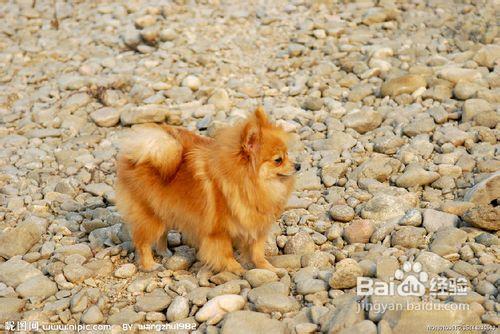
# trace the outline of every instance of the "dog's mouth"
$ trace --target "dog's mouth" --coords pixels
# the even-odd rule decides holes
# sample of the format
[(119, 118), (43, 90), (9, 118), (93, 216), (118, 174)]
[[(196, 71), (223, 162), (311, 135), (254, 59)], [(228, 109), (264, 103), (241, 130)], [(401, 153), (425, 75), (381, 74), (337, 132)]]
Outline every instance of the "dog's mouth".
[(293, 176), (295, 173), (290, 174), (286, 174), (278, 173), (277, 175), (280, 177), (285, 178)]

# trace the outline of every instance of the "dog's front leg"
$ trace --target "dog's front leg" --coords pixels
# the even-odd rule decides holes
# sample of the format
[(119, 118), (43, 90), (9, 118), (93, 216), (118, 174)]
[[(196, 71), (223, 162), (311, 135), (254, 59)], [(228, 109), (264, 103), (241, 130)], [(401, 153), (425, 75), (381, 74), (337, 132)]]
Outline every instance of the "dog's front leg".
[(265, 247), (266, 235), (264, 235), (250, 243), (249, 247), (250, 256), (251, 260), (257, 268), (270, 270), (276, 272), (280, 271), (280, 268), (277, 268), (270, 264), (268, 260), (265, 257), (264, 251)]

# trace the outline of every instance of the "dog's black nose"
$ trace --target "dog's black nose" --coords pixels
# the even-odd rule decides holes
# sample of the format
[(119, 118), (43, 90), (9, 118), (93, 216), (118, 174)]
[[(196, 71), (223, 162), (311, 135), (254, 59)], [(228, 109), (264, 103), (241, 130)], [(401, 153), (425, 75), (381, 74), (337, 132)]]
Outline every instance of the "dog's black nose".
[(295, 162), (294, 167), (296, 171), (300, 171), (301, 167), (301, 164), (297, 163), (296, 164)]

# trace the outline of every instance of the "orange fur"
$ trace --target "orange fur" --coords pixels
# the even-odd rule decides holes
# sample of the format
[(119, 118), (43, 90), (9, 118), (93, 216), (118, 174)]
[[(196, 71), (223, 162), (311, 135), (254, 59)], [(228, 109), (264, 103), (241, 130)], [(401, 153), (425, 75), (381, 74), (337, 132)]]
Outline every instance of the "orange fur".
[(215, 271), (226, 270), (241, 274), (244, 268), (233, 257), (233, 246), (237, 246), (259, 268), (276, 269), (264, 258), (264, 245), (270, 225), (279, 217), (293, 188), (295, 167), (288, 157), (286, 142), (288, 134), (270, 122), (262, 109), (258, 108), (248, 119), (233, 126), (219, 130), (214, 139), (203, 137), (183, 129), (165, 125), (153, 125), (141, 128), (125, 141), (118, 159), (116, 193), (117, 207), (130, 227), (133, 239), (143, 270), (150, 270), (156, 267), (151, 250), (153, 244), (157, 243), (157, 251), (163, 252), (167, 251), (166, 234), (170, 229), (179, 230), (187, 242), (198, 249), (198, 258)]

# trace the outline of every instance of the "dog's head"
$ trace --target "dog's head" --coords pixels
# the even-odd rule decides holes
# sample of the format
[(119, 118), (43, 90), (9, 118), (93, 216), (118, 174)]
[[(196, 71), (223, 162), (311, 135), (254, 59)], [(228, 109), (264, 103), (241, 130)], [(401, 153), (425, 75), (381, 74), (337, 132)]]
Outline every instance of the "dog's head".
[(294, 175), (300, 168), (300, 164), (293, 163), (288, 154), (288, 148), (287, 144), (291, 139), (290, 134), (285, 131), (281, 128), (270, 122), (266, 114), (260, 106), (246, 121), (240, 131), (241, 156), (251, 165), (258, 174), (261, 179), (286, 181), (294, 176)]

